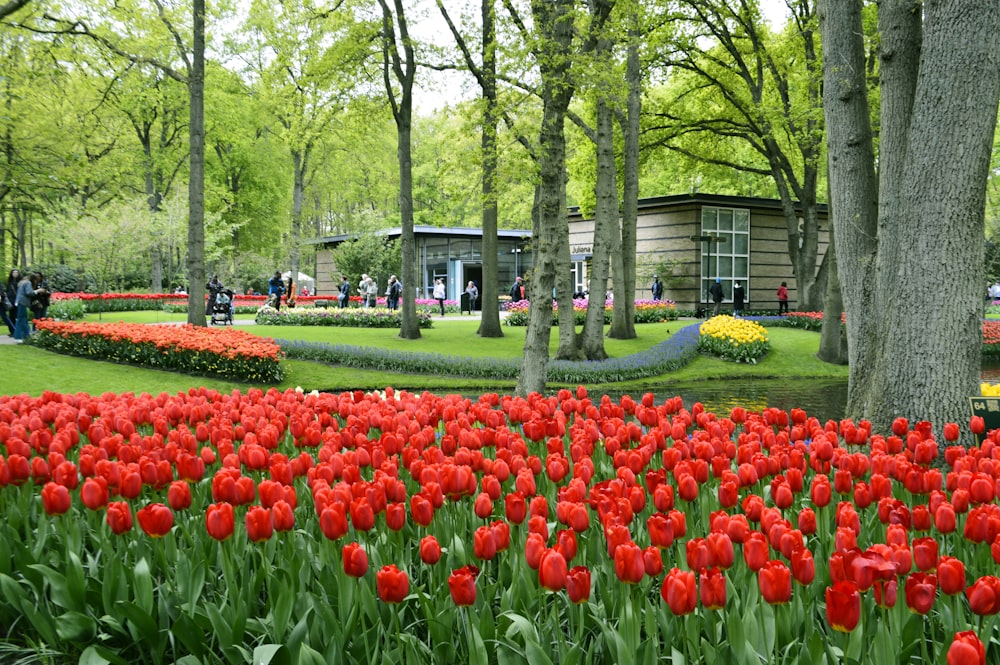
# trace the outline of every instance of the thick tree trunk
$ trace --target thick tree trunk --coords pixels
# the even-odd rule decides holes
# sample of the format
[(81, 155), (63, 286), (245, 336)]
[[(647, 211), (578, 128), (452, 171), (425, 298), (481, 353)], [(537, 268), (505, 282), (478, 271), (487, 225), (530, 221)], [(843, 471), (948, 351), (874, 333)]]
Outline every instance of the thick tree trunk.
[(864, 88), (859, 1), (827, 0), (821, 20), (824, 36), (830, 177), (838, 256), (853, 267), (841, 274), (847, 317), (851, 367), (848, 414), (870, 418), (878, 430), (885, 431), (896, 416), (929, 420), (940, 427), (946, 421), (962, 421), (968, 414), (967, 397), (976, 392), (981, 354), (983, 217), (986, 179), (1000, 93), (1000, 14), (991, 0), (941, 0), (926, 3), (921, 37), (918, 4), (888, 0), (880, 4), (880, 26), (883, 42), (879, 201), (876, 243), (874, 174), (867, 106), (856, 102)]
[(877, 247), (877, 189), (865, 74), (860, 0), (824, 0), (820, 5), (819, 15), (824, 45), (824, 109), (829, 157), (829, 182), (837, 256), (850, 268), (839, 273), (846, 315), (850, 371), (848, 387), (847, 416), (862, 417), (872, 381), (879, 317), (867, 303), (873, 303), (875, 262)]
[(484, 105), (481, 144), (483, 177), (482, 188), (483, 275), (481, 287), (481, 315), (478, 335), (482, 337), (495, 338), (503, 336), (499, 315), (498, 262), (498, 214), (495, 181), (498, 157), (497, 148), (497, 117), (495, 39), (494, 7), (493, 0), (482, 0), (481, 7), (483, 25), (482, 66), (482, 92)]
[(199, 326), (206, 326), (205, 302), (204, 189), (204, 97), (205, 5), (204, 0), (193, 0), (193, 43), (190, 76), (188, 84), (190, 99), (190, 128), (189, 132), (190, 154), (188, 245), (188, 323)]
[[(884, 426), (897, 416), (930, 420), (940, 427), (947, 421), (963, 421), (968, 415), (968, 396), (977, 394), (981, 359), (983, 303), (982, 283), (985, 189), (1000, 97), (1000, 15), (994, 0), (943, 0), (925, 3), (924, 31), (908, 131), (899, 138), (905, 141), (904, 160), (891, 168), (898, 181), (881, 180), (878, 290), (877, 303), (895, 302), (895, 306), (882, 313), (890, 331), (875, 370), (885, 381), (881, 394), (869, 394), (869, 416), (875, 424)], [(896, 10), (904, 14), (919, 11), (900, 2)], [(901, 307), (900, 294), (914, 294)]]
[[(552, 293), (563, 252), (569, 266), (568, 225), (565, 207), (565, 115), (574, 90), (569, 78), (571, 63), (570, 48), (573, 38), (573, 25), (569, 18), (572, 0), (535, 0), (532, 4), (532, 13), (540, 39), (540, 48), (537, 57), (541, 71), (543, 112), (539, 140), (539, 166), (538, 213), (533, 225), (533, 270), (529, 281), (530, 293), (529, 319), (520, 375), (516, 387), (517, 393), (542, 392), (546, 385), (550, 333), (552, 321)], [(575, 349), (575, 331), (571, 327), (567, 334), (573, 337), (569, 347)], [(572, 311), (566, 312), (563, 307), (559, 316), (572, 316)], [(564, 333), (560, 324), (560, 347)], [(568, 286), (569, 278), (567, 274), (564, 283)]]

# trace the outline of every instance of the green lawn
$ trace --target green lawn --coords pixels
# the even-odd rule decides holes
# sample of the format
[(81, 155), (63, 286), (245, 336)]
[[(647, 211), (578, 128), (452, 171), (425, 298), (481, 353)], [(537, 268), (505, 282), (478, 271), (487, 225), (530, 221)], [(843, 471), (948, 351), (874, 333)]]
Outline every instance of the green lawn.
[[(4, 368), (0, 381), (0, 394), (28, 393), (36, 396), (44, 391), (101, 393), (105, 392), (172, 393), (200, 385), (224, 391), (262, 387), (205, 377), (197, 377), (73, 357), (62, 356), (23, 345), (0, 345), (0, 362)], [(245, 326), (248, 332), (276, 338), (366, 346), (456, 356), (521, 358), (525, 329), (504, 327), (504, 338), (486, 340), (475, 335), (479, 322), (457, 319), (435, 319), (433, 329), (423, 331), (420, 340), (401, 340), (397, 330), (290, 326), (281, 327)], [(742, 378), (847, 378), (847, 368), (820, 363), (815, 357), (819, 342), (818, 333), (774, 327), (769, 330), (773, 351), (757, 365), (744, 365), (701, 356), (679, 371), (646, 380), (600, 386), (615, 391), (641, 391), (644, 385), (686, 383), (709, 379)], [(330, 390), (373, 389), (390, 385), (401, 389), (469, 393), (485, 391), (510, 392), (514, 383), (434, 375), (406, 375), (327, 366), (305, 361), (285, 360), (286, 378), (278, 387)], [(643, 352), (693, 321), (637, 325), (637, 340), (605, 340), (608, 353), (614, 357)], [(165, 322), (186, 320), (183, 314), (172, 315), (161, 312), (130, 312), (102, 316), (103, 321)], [(554, 353), (557, 343), (557, 331), (554, 327), (551, 348)]]

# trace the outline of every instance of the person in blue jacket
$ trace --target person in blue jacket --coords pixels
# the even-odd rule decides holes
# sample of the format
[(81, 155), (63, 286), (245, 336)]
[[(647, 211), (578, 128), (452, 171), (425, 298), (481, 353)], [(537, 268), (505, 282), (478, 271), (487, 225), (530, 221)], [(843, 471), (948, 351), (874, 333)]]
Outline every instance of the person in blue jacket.
[(281, 297), (285, 290), (284, 283), (282, 279), (280, 271), (275, 271), (274, 275), (268, 280), (269, 290), (269, 300), (271, 300), (273, 305), (276, 310), (280, 310)]

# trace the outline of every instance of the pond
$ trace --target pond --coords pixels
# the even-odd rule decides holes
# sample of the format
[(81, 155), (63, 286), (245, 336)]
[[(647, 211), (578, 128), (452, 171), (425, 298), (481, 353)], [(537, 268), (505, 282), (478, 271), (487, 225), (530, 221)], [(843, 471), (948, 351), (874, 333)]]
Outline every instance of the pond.
[(646, 390), (653, 393), (659, 401), (675, 396), (681, 396), (687, 409), (696, 402), (701, 402), (708, 411), (727, 417), (733, 407), (740, 406), (753, 411), (761, 411), (771, 406), (788, 411), (792, 408), (804, 409), (810, 416), (818, 418), (821, 423), (830, 419), (837, 420), (842, 418), (846, 408), (847, 380), (826, 379), (764, 380), (740, 379), (693, 382), (688, 384), (650, 385)]

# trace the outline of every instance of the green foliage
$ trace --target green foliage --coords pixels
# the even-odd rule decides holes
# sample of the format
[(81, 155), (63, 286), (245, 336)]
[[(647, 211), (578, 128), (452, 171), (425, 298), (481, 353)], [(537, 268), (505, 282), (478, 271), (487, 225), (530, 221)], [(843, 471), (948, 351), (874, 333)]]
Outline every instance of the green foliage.
[(58, 320), (80, 320), (86, 315), (86, 308), (81, 300), (72, 299), (51, 302), (47, 312), (48, 317)]
[(341, 275), (347, 275), (356, 294), (362, 273), (367, 274), (374, 278), (380, 287), (380, 295), (384, 290), (389, 276), (393, 274), (399, 276), (401, 272), (401, 244), (399, 239), (389, 240), (372, 232), (360, 233), (356, 238), (342, 243), (332, 251), (333, 259), (337, 272), (330, 277), (339, 284)]

